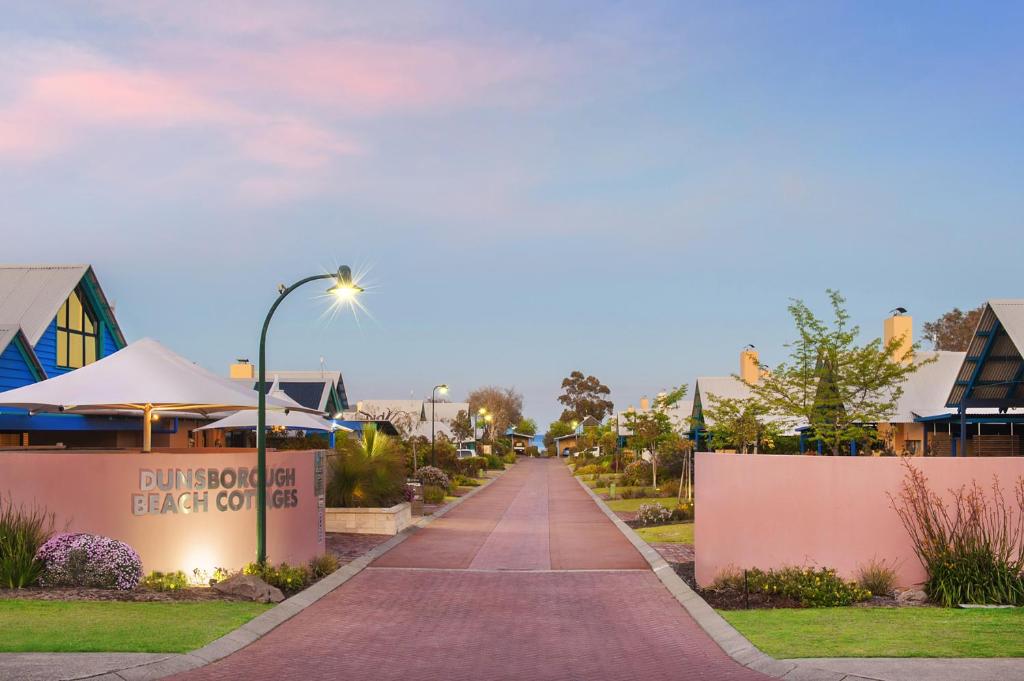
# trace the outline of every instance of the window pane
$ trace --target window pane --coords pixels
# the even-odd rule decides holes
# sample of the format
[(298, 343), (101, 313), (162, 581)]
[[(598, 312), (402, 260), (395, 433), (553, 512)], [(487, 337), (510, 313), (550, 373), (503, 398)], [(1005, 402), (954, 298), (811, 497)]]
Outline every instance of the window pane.
[(84, 341), (85, 345), (85, 351), (84, 364), (89, 364), (96, 361), (96, 354), (97, 340), (95, 336), (86, 336)]
[(82, 309), (81, 302), (76, 292), (72, 292), (68, 299), (69, 311), (69, 328), (73, 330), (82, 330)]
[(88, 333), (95, 333), (95, 326), (89, 314), (88, 308), (83, 313), (83, 323), (84, 331)]
[(57, 326), (67, 328), (67, 301), (64, 301), (58, 313), (57, 318)]
[(69, 354), (67, 367), (77, 368), (83, 366), (83, 335), (75, 333), (69, 333)]
[(68, 366), (68, 355), (67, 351), (68, 337), (68, 333), (65, 331), (58, 330), (56, 335), (57, 351), (57, 365), (64, 367)]

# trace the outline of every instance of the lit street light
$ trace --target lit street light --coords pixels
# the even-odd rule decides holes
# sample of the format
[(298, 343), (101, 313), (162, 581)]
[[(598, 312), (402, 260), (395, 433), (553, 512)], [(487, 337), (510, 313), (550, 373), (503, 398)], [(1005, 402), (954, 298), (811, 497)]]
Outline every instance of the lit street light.
[(431, 406), (431, 465), (436, 467), (437, 465), (435, 446), (435, 428), (436, 396), (439, 391), (442, 395), (447, 394), (448, 390), (447, 384), (441, 384), (434, 387), (432, 391)]
[(258, 470), (257, 481), (257, 563), (266, 563), (266, 389), (266, 338), (270, 322), (280, 303), (295, 289), (309, 282), (328, 279), (334, 281), (334, 285), (326, 291), (340, 304), (352, 303), (357, 295), (364, 290), (353, 281), (351, 270), (348, 266), (341, 266), (336, 273), (314, 275), (300, 280), (288, 287), (279, 286), (279, 295), (271, 307), (265, 319), (260, 337), (258, 377), (257, 463)]

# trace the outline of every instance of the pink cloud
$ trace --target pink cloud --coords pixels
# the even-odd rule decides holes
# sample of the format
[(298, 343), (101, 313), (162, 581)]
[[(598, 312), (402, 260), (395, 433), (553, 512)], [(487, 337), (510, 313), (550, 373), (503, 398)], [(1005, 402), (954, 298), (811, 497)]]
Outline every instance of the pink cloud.
[(195, 128), (221, 134), (234, 141), (234, 150), (239, 157), (260, 163), (292, 169), (312, 169), (324, 166), (337, 157), (355, 153), (358, 145), (328, 129), (297, 116), (277, 116), (241, 107), (233, 103), (206, 95), (185, 79), (147, 70), (134, 70), (111, 65), (93, 66), (87, 69), (49, 70), (31, 77), (22, 85), (20, 94), (6, 107), (0, 107), (0, 158), (23, 160), (49, 157), (67, 149), (89, 136), (127, 129), (146, 129)]
[(557, 63), (541, 51), (523, 53), (453, 41), (403, 42), (375, 42), (351, 40), (303, 41), (257, 49), (202, 45), (164, 44), (155, 48), (163, 63), (172, 64), (177, 73), (205, 91), (227, 93), (240, 97), (282, 97), (298, 105), (323, 107), (345, 115), (403, 114), (474, 104), (483, 100), (494, 106), (532, 98), (535, 84), (549, 79), (558, 72)]

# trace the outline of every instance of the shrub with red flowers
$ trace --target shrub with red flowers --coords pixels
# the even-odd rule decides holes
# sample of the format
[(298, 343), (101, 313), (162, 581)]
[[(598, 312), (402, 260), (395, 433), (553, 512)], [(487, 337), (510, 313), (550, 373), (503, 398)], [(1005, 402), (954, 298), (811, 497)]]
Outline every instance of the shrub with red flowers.
[(82, 533), (65, 533), (56, 535), (47, 541), (39, 549), (35, 558), (45, 565), (38, 581), (45, 586), (78, 586), (132, 590), (138, 585), (143, 575), (141, 560), (135, 550), (125, 543), (108, 537)]

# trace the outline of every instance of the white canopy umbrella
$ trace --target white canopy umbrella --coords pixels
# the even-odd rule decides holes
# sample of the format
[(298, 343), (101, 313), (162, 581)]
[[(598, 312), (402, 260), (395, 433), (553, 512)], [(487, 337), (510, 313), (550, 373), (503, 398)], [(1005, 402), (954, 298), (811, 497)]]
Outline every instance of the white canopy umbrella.
[[(280, 401), (291, 404), (296, 411), (288, 410), (281, 410), (267, 411), (265, 427), (278, 427), (293, 430), (337, 431), (352, 432), (350, 429), (297, 410), (303, 409), (302, 405), (286, 394), (279, 386), (279, 378), (275, 375), (274, 382), (268, 392), (268, 398), (274, 398)], [(219, 429), (254, 429), (258, 427), (258, 416), (255, 410), (239, 410), (215, 422), (194, 429), (201, 431)]]
[[(151, 451), (151, 423), (154, 412), (188, 412), (206, 415), (219, 412), (257, 409), (259, 396), (257, 392), (213, 373), (168, 349), (153, 339), (147, 338), (135, 342), (115, 353), (81, 368), (38, 383), (0, 393), (0, 405), (24, 408), (32, 412), (50, 412), (55, 411), (76, 413), (107, 409), (136, 411), (143, 413), (143, 452)], [(320, 413), (291, 401), (286, 402), (276, 397), (267, 396), (267, 409)]]

